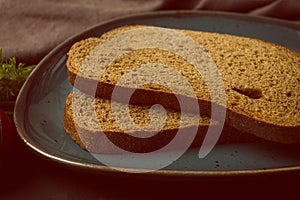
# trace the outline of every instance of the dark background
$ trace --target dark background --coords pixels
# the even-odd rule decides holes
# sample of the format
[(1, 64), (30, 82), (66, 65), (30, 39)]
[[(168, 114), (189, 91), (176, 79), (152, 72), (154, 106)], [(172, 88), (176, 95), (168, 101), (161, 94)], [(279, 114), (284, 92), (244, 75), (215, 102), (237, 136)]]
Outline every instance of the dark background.
[[(300, 175), (296, 173), (265, 175), (253, 177), (214, 179), (193, 181), (188, 178), (184, 180), (170, 179), (145, 179), (135, 176), (115, 177), (108, 175), (82, 171), (78, 169), (71, 169), (51, 162), (42, 158), (29, 149), (17, 138), (13, 155), (8, 155), (6, 159), (0, 163), (0, 199), (199, 199), (217, 197), (221, 199), (230, 197), (247, 198), (277, 197), (282, 194), (286, 199), (291, 195), (299, 196)], [(153, 11), (181, 9), (190, 10), (210, 10), (236, 12), (271, 17), (300, 24), (300, 4), (298, 0), (194, 0), (187, 1), (181, 0), (50, 0), (0, 0), (0, 47), (5, 57), (15, 56), (18, 61), (28, 64), (36, 64), (54, 47), (69, 37), (93, 25), (109, 19), (135, 13), (141, 13), (147, 11)]]

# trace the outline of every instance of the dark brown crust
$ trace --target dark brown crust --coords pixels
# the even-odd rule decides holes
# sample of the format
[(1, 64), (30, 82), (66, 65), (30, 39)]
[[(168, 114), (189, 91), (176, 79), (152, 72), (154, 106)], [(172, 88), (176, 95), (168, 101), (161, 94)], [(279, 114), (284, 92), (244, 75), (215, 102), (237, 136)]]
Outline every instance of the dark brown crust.
[(235, 128), (243, 132), (247, 132), (252, 134), (256, 136), (270, 141), (277, 142), (285, 144), (293, 144), (300, 143), (300, 127), (286, 127), (278, 126), (273, 124), (269, 124), (264, 122), (258, 121), (254, 119), (238, 113), (236, 113), (227, 109), (227, 120), (226, 124)]

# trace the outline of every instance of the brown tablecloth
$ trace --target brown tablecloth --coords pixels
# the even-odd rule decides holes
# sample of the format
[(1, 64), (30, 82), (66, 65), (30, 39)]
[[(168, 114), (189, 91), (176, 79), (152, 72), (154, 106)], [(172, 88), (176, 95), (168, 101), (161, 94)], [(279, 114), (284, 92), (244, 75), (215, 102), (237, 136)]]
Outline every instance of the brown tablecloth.
[(198, 10), (211, 10), (236, 12), (273, 17), (300, 23), (300, 5), (299, 0), (86, 0), (88, 1), (79, 0), (0, 0), (0, 48), (2, 48), (5, 57), (15, 56), (18, 60), (27, 64), (36, 64), (54, 47), (67, 38), (93, 25), (112, 18), (134, 13), (139, 13), (149, 11), (189, 9)]

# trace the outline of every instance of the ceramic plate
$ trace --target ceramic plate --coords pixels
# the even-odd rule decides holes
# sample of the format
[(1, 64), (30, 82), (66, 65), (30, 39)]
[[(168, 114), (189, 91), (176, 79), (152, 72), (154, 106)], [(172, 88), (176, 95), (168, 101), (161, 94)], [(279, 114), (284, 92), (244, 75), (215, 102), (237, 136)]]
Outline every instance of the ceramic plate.
[[(27, 145), (43, 156), (67, 166), (97, 171), (103, 173), (111, 173), (118, 174), (119, 171), (106, 166), (75, 144), (65, 132), (63, 126), (63, 118), (65, 98), (72, 88), (68, 80), (65, 64), (68, 50), (74, 42), (93, 36), (98, 37), (104, 32), (117, 27), (130, 24), (142, 24), (176, 28), (207, 31), (212, 32), (227, 33), (261, 39), (287, 47), (300, 53), (300, 25), (272, 19), (235, 14), (214, 12), (204, 12), (184, 11), (180, 12), (168, 11), (135, 15), (117, 19), (99, 24), (65, 41), (54, 49), (40, 62), (23, 87), (17, 99), (14, 118), (19, 135)], [(216, 145), (212, 151), (204, 158), (198, 158), (198, 149), (192, 149), (187, 151), (178, 159), (166, 167), (143, 175), (154, 177), (188, 177), (192, 178), (205, 177), (244, 176), (295, 171), (300, 170), (300, 149), (296, 146), (288, 146), (276, 144), (253, 144)], [(138, 166), (133, 165), (129, 167), (138, 170)], [(158, 155), (163, 159), (166, 155), (162, 154)]]

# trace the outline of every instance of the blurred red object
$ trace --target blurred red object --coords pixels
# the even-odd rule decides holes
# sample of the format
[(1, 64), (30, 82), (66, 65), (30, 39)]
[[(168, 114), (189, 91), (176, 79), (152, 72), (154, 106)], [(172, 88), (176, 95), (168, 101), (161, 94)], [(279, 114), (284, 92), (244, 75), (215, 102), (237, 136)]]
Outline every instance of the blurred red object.
[(0, 109), (0, 160), (1, 160), (9, 155), (13, 150), (14, 143), (15, 137), (16, 132), (15, 127), (13, 123), (9, 117)]

